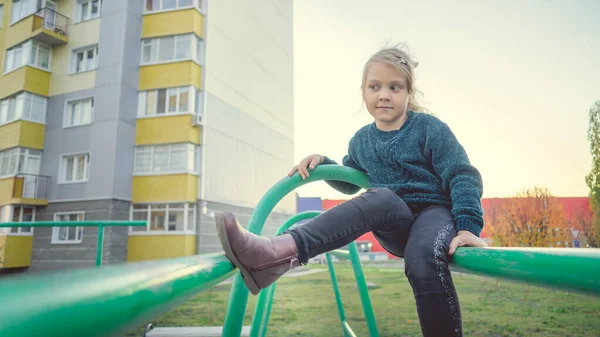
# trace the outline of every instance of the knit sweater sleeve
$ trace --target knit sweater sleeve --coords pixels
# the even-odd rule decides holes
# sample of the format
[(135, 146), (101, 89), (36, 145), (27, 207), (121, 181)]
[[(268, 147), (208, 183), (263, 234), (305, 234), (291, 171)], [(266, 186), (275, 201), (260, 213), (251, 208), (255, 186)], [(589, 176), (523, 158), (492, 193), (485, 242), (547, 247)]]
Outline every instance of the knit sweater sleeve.
[[(347, 182), (330, 180), (325, 182), (338, 191), (345, 194), (351, 195), (357, 193), (361, 188), (361, 187)], [(360, 171), (364, 172), (366, 171), (355, 162), (351, 155), (353, 151), (353, 143), (351, 139), (349, 147), (348, 154), (343, 157), (342, 162), (343, 166), (351, 167)], [(338, 165), (335, 161), (325, 156), (324, 155), (324, 160), (320, 165)]]
[(438, 120), (433, 120), (427, 131), (426, 144), (426, 149), (430, 154), (433, 167), (437, 174), (441, 177), (444, 191), (450, 195), (452, 202), (452, 208), (451, 212), (455, 220), (456, 229), (468, 231), (479, 236), (484, 225), (481, 201), (483, 190), (482, 178), (478, 170), (471, 164), (466, 152), (451, 130), (448, 125)]

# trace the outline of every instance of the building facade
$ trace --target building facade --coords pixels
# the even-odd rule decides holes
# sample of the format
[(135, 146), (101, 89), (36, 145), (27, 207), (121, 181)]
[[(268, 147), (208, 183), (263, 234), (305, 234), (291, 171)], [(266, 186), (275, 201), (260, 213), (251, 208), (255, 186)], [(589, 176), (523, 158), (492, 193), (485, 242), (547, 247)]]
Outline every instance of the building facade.
[[(293, 12), (291, 0), (240, 2), (233, 0), (0, 0), (0, 221), (144, 220), (149, 224), (144, 228), (105, 228), (103, 263), (146, 260), (221, 251), (213, 220), (214, 211), (229, 210), (239, 214), (242, 223), (246, 223), (255, 205), (268, 188), (284, 176), (293, 164)], [(97, 229), (92, 227), (18, 227), (4, 230), (0, 235), (0, 268), (58, 269), (94, 265)], [(295, 211), (295, 199), (289, 195), (279, 204), (265, 226), (265, 233), (273, 232), (278, 224)]]

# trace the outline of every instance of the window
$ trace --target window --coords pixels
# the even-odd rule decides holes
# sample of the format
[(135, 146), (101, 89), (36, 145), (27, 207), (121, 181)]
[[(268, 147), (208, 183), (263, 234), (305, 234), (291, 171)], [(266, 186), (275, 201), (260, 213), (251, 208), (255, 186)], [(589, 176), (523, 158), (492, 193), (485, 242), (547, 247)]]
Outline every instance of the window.
[(82, 49), (74, 50), (72, 58), (72, 73), (78, 73), (93, 70), (97, 68), (98, 60), (98, 46), (93, 46)]
[(138, 174), (142, 175), (147, 174), (189, 173), (197, 173), (198, 169), (196, 157), (196, 146), (190, 143), (181, 143), (177, 144), (172, 144), (145, 146), (138, 146), (135, 150), (135, 163), (134, 174)]
[(47, 98), (27, 92), (23, 92), (0, 101), (0, 125), (13, 122), (20, 119), (44, 124), (45, 121)]
[(88, 20), (96, 18), (100, 16), (102, 5), (102, 0), (77, 0), (76, 7), (75, 22), (79, 22)]
[(84, 182), (88, 180), (89, 172), (89, 167), (90, 157), (88, 153), (83, 154), (69, 155), (63, 155), (61, 163), (61, 176), (60, 183), (67, 183)]
[(181, 35), (147, 39), (142, 40), (142, 65), (160, 62), (170, 62), (184, 60), (193, 60), (202, 65), (203, 63), (203, 40), (194, 34), (187, 34)]
[(0, 29), (2, 28), (2, 24), (3, 10), (3, 5), (0, 4)]
[[(54, 244), (76, 244), (82, 242), (83, 231), (83, 227), (80, 226), (76, 227), (53, 227), (51, 243)], [(84, 212), (70, 212), (66, 213), (54, 213), (54, 222), (75, 222), (84, 220)]]
[(175, 9), (184, 8), (189, 8), (194, 7), (202, 11), (204, 4), (204, 0), (145, 0), (145, 12), (162, 11), (171, 10)]
[[(14, 222), (31, 222), (35, 221), (35, 208), (30, 206), (13, 206), (12, 209), (13, 213), (11, 221)], [(21, 234), (26, 235), (33, 235), (33, 227), (13, 227), (10, 230), (10, 234), (17, 235)]]
[(145, 232), (152, 233), (177, 232), (180, 233), (184, 232), (195, 233), (195, 228), (197, 213), (197, 209), (196, 204), (184, 203), (168, 203), (164, 204), (136, 204), (132, 205), (130, 219), (133, 221), (147, 221), (147, 227), (130, 227), (131, 233), (141, 233)]
[(31, 40), (15, 46), (7, 50), (6, 54), (4, 72), (9, 72), (18, 68), (28, 65), (40, 68), (46, 70), (50, 70), (50, 56), (51, 48), (47, 45), (36, 40)]
[(36, 0), (13, 0), (11, 16), (11, 25), (30, 15), (34, 14), (39, 8), (36, 6), (38, 5)]
[(41, 159), (41, 151), (27, 148), (13, 148), (8, 150), (0, 151), (0, 177), (12, 176), (18, 173), (24, 173), (38, 175), (39, 171)]
[(138, 117), (153, 117), (174, 114), (195, 113), (189, 109), (195, 106), (194, 100), (197, 99), (197, 89), (193, 87), (177, 87), (173, 88), (169, 88), (139, 92), (138, 113)]
[(94, 98), (88, 98), (84, 99), (68, 102), (64, 116), (63, 123), (63, 127), (72, 127), (90, 124), (92, 120), (94, 105)]

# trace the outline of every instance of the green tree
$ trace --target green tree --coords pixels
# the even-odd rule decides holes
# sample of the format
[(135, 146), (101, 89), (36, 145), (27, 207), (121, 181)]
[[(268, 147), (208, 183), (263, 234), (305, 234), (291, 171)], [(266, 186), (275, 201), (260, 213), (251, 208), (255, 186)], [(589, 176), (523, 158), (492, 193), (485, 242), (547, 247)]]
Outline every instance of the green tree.
[(589, 125), (587, 137), (590, 143), (590, 150), (592, 157), (592, 166), (590, 174), (586, 176), (586, 183), (590, 190), (590, 206), (594, 214), (592, 225), (589, 233), (585, 233), (589, 245), (597, 248), (600, 244), (600, 100), (597, 100), (590, 109), (589, 114)]

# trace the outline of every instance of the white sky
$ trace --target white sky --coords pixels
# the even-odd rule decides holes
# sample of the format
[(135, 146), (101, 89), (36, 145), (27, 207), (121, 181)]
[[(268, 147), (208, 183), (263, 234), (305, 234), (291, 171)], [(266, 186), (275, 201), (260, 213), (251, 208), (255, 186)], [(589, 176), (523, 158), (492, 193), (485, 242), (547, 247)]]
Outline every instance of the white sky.
[[(419, 65), (416, 72), (416, 85), (423, 92), (427, 107), (450, 126), (467, 151), (472, 163), (481, 171), (484, 181), (484, 197), (512, 196), (523, 188), (536, 185), (547, 186), (556, 196), (588, 196), (584, 178), (592, 166), (587, 138), (588, 112), (594, 101), (600, 98), (600, 1), (494, 1), (294, 0), (294, 64), (295, 162), (312, 153), (327, 155), (339, 162), (346, 153), (349, 139), (362, 126), (373, 120), (361, 103), (360, 84), (364, 61), (386, 43), (406, 43)], [(306, 185), (296, 191), (303, 197), (313, 196), (331, 199), (348, 198), (320, 182)]]

